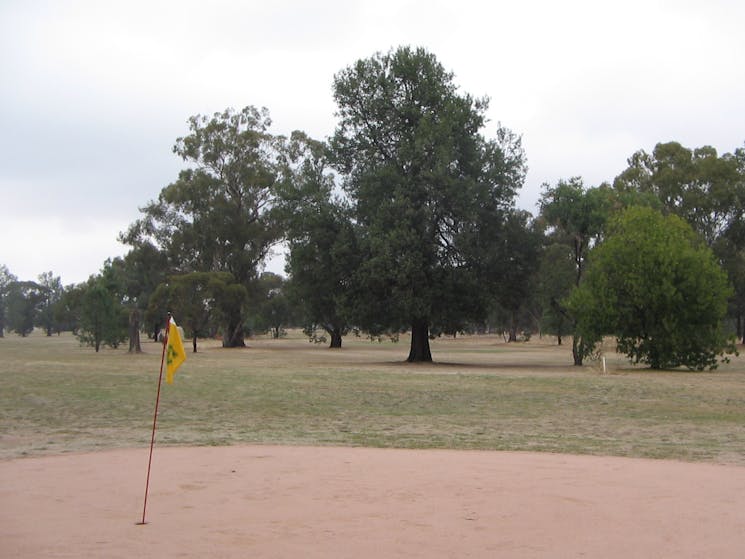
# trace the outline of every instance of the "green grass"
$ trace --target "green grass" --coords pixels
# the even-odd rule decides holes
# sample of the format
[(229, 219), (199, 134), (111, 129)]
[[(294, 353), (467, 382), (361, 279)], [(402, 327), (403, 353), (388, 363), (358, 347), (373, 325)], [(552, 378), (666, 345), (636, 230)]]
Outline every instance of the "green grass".
[[(507, 345), (498, 338), (476, 337), (433, 341), (434, 364), (406, 365), (407, 342), (378, 344), (350, 338), (341, 352), (314, 345), (297, 336), (287, 340), (250, 340), (248, 349), (224, 350), (212, 341), (196, 354), (189, 353), (172, 386), (163, 384), (157, 435), (158, 445), (218, 445), (254, 443), (542, 451), (664, 458), (745, 464), (745, 358), (738, 357), (715, 373), (659, 372), (630, 367), (621, 357), (608, 353), (609, 374), (602, 374), (597, 362), (582, 368), (571, 367), (570, 348), (552, 346), (549, 340)], [(149, 445), (161, 346), (147, 342), (144, 355), (129, 355), (123, 350), (104, 350), (97, 354), (68, 335), (49, 338), (37, 334), (24, 339), (12, 335), (0, 340), (0, 458)]]

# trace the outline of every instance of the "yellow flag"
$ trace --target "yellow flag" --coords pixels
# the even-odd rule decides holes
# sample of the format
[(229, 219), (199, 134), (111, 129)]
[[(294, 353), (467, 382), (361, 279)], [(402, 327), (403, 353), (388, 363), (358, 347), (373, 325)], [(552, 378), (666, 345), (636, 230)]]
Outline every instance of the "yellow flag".
[(175, 321), (172, 318), (169, 322), (169, 329), (167, 338), (166, 359), (166, 380), (168, 384), (172, 384), (174, 375), (179, 366), (185, 361), (185, 353), (181, 337)]

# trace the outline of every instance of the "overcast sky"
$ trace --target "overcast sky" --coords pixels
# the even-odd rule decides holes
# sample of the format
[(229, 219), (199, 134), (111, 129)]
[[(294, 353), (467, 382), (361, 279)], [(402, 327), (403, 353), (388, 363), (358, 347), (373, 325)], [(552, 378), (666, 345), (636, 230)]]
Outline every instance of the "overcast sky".
[[(569, 0), (455, 1), (322, 0), (200, 1), (0, 0), (0, 262), (21, 279), (32, 279), (50, 269), (67, 284), (82, 281), (99, 270), (106, 258), (125, 254), (127, 248), (116, 241), (118, 233), (139, 217), (139, 209), (175, 178), (183, 164), (171, 151), (176, 138), (187, 134), (187, 117), (251, 105), (268, 107), (274, 122), (273, 133), (286, 134), (297, 128), (324, 140), (336, 127), (331, 87), (334, 74), (361, 58), (402, 45), (421, 46), (435, 54), (465, 93), (491, 98), (487, 136), (493, 136), (498, 121), (522, 136), (530, 170), (517, 204), (533, 212), (543, 183), (579, 175), (591, 186), (611, 180), (626, 167), (626, 158), (639, 149), (651, 151), (656, 143), (675, 140), (688, 147), (713, 146), (721, 153), (731, 152), (745, 143), (745, 1), (656, 0), (592, 1)], [(269, 267), (281, 271), (281, 258)]]

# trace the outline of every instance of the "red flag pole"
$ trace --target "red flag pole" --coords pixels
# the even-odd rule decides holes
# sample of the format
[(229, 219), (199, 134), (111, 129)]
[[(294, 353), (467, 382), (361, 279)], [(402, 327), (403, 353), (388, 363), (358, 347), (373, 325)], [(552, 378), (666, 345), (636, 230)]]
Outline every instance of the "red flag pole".
[(157, 390), (151, 440), (148, 464), (146, 480), (144, 502), (141, 522), (136, 523), (142, 525), (146, 524), (146, 512), (149, 489), (149, 484), (152, 460), (156, 429), (159, 404), (163, 372), (163, 368), (168, 340), (168, 335), (171, 317), (169, 312), (164, 337), (162, 355)]

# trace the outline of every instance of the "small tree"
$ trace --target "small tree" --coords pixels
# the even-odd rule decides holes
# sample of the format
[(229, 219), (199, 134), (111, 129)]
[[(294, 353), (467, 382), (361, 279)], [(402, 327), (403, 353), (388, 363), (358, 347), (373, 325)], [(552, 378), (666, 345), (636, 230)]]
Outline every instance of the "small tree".
[(573, 256), (571, 250), (565, 243), (553, 243), (544, 249), (540, 259), (536, 280), (537, 299), (540, 303), (543, 313), (541, 317), (541, 328), (543, 332), (556, 335), (558, 345), (562, 345), (562, 337), (572, 332), (573, 321), (562, 304), (563, 300), (568, 297), (574, 287), (576, 271)]
[(127, 337), (128, 327), (128, 313), (118, 300), (116, 294), (109, 289), (103, 276), (96, 276), (90, 278), (85, 286), (81, 297), (80, 322), (77, 336), (81, 343), (93, 347), (97, 353), (102, 345), (108, 345), (116, 349)]
[[(342, 337), (350, 330), (344, 307), (349, 296), (351, 282), (360, 260), (350, 209), (340, 197), (333, 195), (334, 185), (333, 176), (329, 173), (325, 156), (326, 145), (294, 132), (288, 146), (287, 170), (284, 174), (289, 179), (282, 189), (282, 214), (289, 250), (286, 269), (290, 274), (290, 280), (283, 288), (283, 292), (297, 310), (306, 332), (312, 340), (318, 340), (317, 332), (320, 328), (330, 336), (330, 348), (342, 348)], [(276, 305), (283, 301), (279, 298), (271, 304)]]
[(60, 325), (57, 321), (55, 315), (55, 307), (60, 300), (64, 290), (59, 276), (54, 276), (51, 270), (38, 276), (41, 298), (39, 304), (38, 312), (36, 320), (37, 325), (45, 330), (47, 336), (51, 336), (55, 330), (58, 334), (61, 330)]
[(716, 261), (711, 251), (682, 219), (675, 216), (665, 216), (649, 208), (636, 207), (626, 210), (611, 222), (606, 240), (593, 250), (584, 283), (569, 298), (569, 307), (577, 318), (577, 330), (586, 344), (582, 349), (585, 355), (589, 354), (605, 333), (617, 335), (618, 350), (624, 353), (635, 363), (644, 362), (654, 369), (683, 366), (698, 370), (717, 368), (717, 357), (735, 350), (723, 332), (723, 322), (727, 309), (727, 298), (731, 294), (726, 275)]
[(7, 311), (7, 298), (11, 284), (17, 281), (17, 278), (9, 270), (6, 265), (0, 265), (0, 338), (4, 337), (4, 331), (6, 327)]
[[(575, 267), (574, 286), (578, 287), (582, 280), (589, 251), (600, 238), (610, 211), (611, 200), (607, 189), (601, 187), (585, 189), (581, 178), (575, 177), (567, 181), (560, 181), (554, 188), (547, 185), (541, 199), (541, 215), (553, 229), (552, 233), (556, 241), (565, 243), (571, 248)], [(582, 365), (585, 348), (585, 344), (579, 332), (574, 329), (572, 352), (575, 365)], [(558, 305), (555, 310), (563, 312)]]
[(501, 270), (499, 277), (495, 282), (497, 290), (496, 298), (500, 305), (509, 315), (508, 330), (508, 342), (517, 342), (520, 324), (520, 315), (525, 313), (532, 294), (535, 290), (534, 281), (538, 266), (540, 250), (543, 240), (543, 233), (536, 225), (528, 211), (508, 211), (503, 229), (493, 244), (497, 263)]
[(25, 337), (32, 332), (37, 319), (39, 307), (43, 299), (42, 289), (37, 283), (30, 281), (17, 281), (12, 283), (8, 286), (7, 299), (7, 321), (9, 328), (21, 336)]

